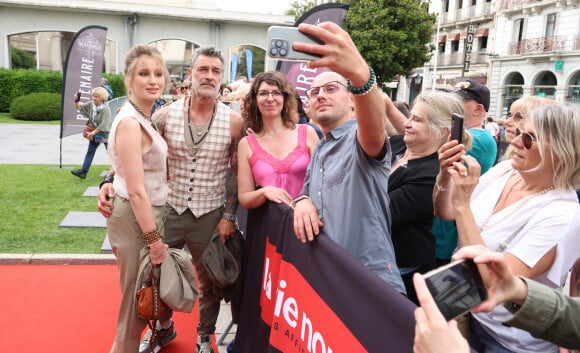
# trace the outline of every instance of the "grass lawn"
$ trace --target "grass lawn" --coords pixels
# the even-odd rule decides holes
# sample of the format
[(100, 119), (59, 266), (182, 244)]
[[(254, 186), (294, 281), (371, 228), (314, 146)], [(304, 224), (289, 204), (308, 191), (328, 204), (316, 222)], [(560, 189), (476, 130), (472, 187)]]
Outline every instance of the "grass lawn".
[(9, 113), (4, 112), (0, 112), (0, 123), (4, 123), (25, 124), (39, 124), (54, 125), (58, 125), (60, 124), (60, 120), (43, 121), (30, 121), (13, 119)]
[(71, 178), (69, 169), (61, 169), (52, 165), (0, 165), (0, 190), (2, 209), (0, 216), (0, 253), (61, 253), (65, 254), (90, 253), (98, 254), (106, 232), (105, 228), (60, 228), (60, 224), (69, 211), (97, 211), (96, 197), (81, 196), (90, 185), (98, 185), (101, 180), (99, 175), (107, 166), (93, 166), (86, 179)]
[[(53, 165), (16, 165), (0, 164), (0, 190), (2, 211), (0, 215), (0, 253), (59, 253), (64, 254), (99, 253), (106, 232), (105, 228), (63, 228), (59, 226), (69, 211), (97, 211), (96, 197), (88, 197), (82, 196), (88, 186), (99, 184), (101, 180), (100, 173), (109, 167), (93, 165), (85, 180), (72, 177), (68, 168), (61, 169)], [(9, 113), (0, 113), (0, 129), (2, 123), (27, 124), (39, 124), (58, 125), (61, 121), (27, 121), (12, 119)]]

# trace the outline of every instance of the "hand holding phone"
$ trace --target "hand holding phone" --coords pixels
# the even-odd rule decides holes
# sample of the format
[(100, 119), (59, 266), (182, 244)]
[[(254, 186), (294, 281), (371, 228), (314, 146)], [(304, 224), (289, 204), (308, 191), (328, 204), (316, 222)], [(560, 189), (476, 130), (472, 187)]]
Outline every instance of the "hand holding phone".
[(464, 314), (480, 303), (487, 299), (487, 293), (481, 277), (475, 263), (470, 259), (463, 259), (435, 269), (423, 275), (428, 288), (432, 295), (439, 309), (445, 318), (448, 321)]
[(463, 131), (463, 123), (464, 117), (458, 114), (454, 113), (452, 115), (451, 140), (457, 140), (460, 145), (462, 143)]
[(75, 103), (79, 102), (82, 94), (83, 93), (79, 92), (75, 95)]
[(269, 47), (268, 52), (268, 56), (273, 59), (289, 61), (310, 61), (320, 59), (321, 56), (305, 52), (294, 50), (292, 46), (295, 41), (313, 44), (325, 44), (320, 39), (300, 32), (297, 27), (281, 26), (271, 26), (268, 30), (268, 41)]

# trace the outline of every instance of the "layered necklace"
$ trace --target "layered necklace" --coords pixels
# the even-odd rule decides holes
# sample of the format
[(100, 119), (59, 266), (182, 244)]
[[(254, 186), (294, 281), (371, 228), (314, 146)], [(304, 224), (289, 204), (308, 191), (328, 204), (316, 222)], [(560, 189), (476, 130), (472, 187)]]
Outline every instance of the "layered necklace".
[(478, 229), (482, 232), (502, 222), (517, 212), (533, 198), (541, 195), (555, 188), (551, 186), (542, 190), (537, 193), (531, 195), (527, 195), (520, 199), (520, 204), (507, 214), (499, 220), (489, 226), (488, 224), (492, 217), (496, 214), (497, 210), (501, 208), (504, 204), (512, 192), (515, 187), (524, 180), (520, 178), (516, 181), (515, 181), (503, 195), (497, 203), (490, 214), (487, 218)]
[(151, 114), (147, 115), (133, 102), (130, 99), (129, 102), (137, 112), (141, 114), (142, 116), (146, 118), (146, 120), (150, 122), (151, 125), (156, 131), (157, 129), (151, 118)]
[[(213, 110), (208, 122), (201, 124), (199, 128), (198, 125), (199, 124), (191, 123), (191, 96), (188, 103), (188, 114), (187, 123), (189, 131), (193, 144), (196, 145), (200, 144), (207, 136), (214, 120), (215, 115), (216, 113), (217, 103), (218, 102), (214, 101)], [(196, 135), (198, 138), (198, 140), (195, 140), (191, 125), (193, 125), (196, 131)]]

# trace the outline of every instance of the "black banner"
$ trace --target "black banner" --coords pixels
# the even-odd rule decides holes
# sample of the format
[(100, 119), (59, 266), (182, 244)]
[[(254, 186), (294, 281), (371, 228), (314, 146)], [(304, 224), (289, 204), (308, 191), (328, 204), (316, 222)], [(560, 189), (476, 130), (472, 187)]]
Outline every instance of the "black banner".
[(100, 86), (100, 83), (103, 67), (107, 28), (101, 26), (91, 25), (83, 28), (77, 32), (69, 47), (64, 68), (61, 105), (62, 111), (60, 138), (76, 134), (82, 132), (87, 122), (87, 118), (81, 115), (76, 109), (74, 103), (74, 95), (78, 92), (82, 92), (81, 102), (91, 101), (91, 90), (96, 87)]
[(236, 338), (234, 353), (283, 352), (287, 353), (320, 352), (328, 353), (349, 352), (412, 352), (414, 333), (414, 304), (387, 284), (324, 234), (319, 235), (314, 242), (303, 244), (295, 236), (293, 230), (293, 210), (287, 206), (268, 203), (262, 207), (249, 212), (244, 270), (245, 276), (242, 308)]

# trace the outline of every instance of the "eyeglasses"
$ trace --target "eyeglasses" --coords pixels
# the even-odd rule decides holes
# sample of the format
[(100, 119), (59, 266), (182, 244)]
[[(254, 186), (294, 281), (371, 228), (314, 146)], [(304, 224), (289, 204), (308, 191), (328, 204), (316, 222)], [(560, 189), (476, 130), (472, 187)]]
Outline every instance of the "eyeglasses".
[(525, 148), (530, 150), (534, 141), (537, 141), (537, 138), (533, 135), (527, 132), (525, 132), (519, 129), (516, 129), (515, 136), (517, 137), (521, 135), (522, 142)]
[(511, 113), (513, 112), (508, 112), (506, 116), (507, 120), (508, 119), (512, 118), (515, 123), (517, 123), (523, 119), (524, 119), (524, 116), (519, 112)]
[(274, 99), (282, 97), (285, 93), (279, 90), (268, 91), (266, 90), (259, 90), (258, 92), (257, 90), (257, 95), (259, 98), (266, 99), (271, 95)]
[(340, 88), (340, 86), (347, 88), (344, 84), (339, 81), (330, 81), (320, 86), (314, 87), (312, 87), (306, 91), (308, 98), (313, 99), (317, 98), (321, 91), (322, 89), (325, 93), (329, 94), (333, 94), (337, 92)]

